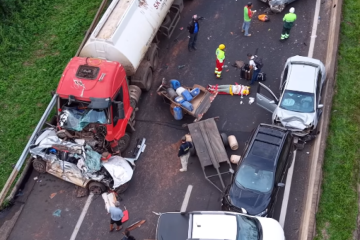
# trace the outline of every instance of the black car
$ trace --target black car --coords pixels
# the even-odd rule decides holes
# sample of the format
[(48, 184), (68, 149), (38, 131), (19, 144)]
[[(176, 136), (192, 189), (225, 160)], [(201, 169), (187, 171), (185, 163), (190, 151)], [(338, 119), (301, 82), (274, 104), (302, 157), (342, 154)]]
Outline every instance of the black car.
[(267, 216), (271, 211), (277, 193), (278, 187), (284, 187), (282, 181), (286, 171), (291, 165), (293, 146), (293, 137), (289, 131), (282, 127), (273, 125), (264, 124), (260, 124), (253, 133), (250, 139), (246, 144), (242, 160), (239, 161), (237, 169), (231, 184), (226, 189), (222, 201), (223, 210), (228, 210), (238, 212), (246, 213), (250, 215), (263, 216)]

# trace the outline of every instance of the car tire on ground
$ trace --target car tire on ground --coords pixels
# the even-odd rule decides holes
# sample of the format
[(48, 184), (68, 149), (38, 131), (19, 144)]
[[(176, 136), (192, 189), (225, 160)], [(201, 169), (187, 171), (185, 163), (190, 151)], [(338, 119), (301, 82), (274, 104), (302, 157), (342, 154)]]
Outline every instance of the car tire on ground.
[(119, 195), (125, 192), (128, 188), (130, 184), (128, 183), (130, 182), (127, 182), (117, 188), (116, 191), (117, 194)]
[(225, 148), (229, 146), (228, 138), (227, 134), (223, 133), (220, 133), (221, 138)]
[(106, 187), (101, 183), (97, 182), (93, 182), (89, 183), (89, 191), (95, 195), (100, 195), (104, 192), (106, 191)]
[(121, 153), (126, 150), (130, 143), (131, 138), (130, 134), (126, 132), (123, 137), (119, 139), (118, 143), (120, 152)]
[(40, 159), (35, 159), (33, 160), (33, 164), (32, 164), (34, 169), (38, 172), (41, 173), (46, 173), (46, 162), (44, 160)]

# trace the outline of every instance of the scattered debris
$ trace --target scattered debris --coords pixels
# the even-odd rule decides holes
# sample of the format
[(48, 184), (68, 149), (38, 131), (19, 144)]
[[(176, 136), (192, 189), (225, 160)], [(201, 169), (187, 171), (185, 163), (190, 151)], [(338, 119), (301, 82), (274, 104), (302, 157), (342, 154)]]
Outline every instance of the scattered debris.
[(181, 69), (185, 67), (185, 65), (180, 65), (179, 64), (178, 69)]
[(241, 102), (240, 100), (240, 104), (243, 104), (242, 100)]
[(190, 36), (187, 37), (190, 38)]
[(231, 35), (233, 35), (233, 32), (230, 32)]
[(56, 191), (54, 194), (53, 192), (50, 196), (50, 199), (52, 199), (57, 195)]
[(183, 30), (185, 28), (181, 27), (180, 30)]
[(228, 68), (228, 65), (224, 65), (224, 68)]
[(139, 227), (147, 221), (145, 220), (140, 220), (142, 221), (138, 221), (132, 224), (128, 227), (127, 226), (126, 230), (131, 231)]
[(17, 197), (25, 195), (24, 194), (21, 189), (20, 189), (16, 195), (15, 196)]
[(35, 182), (37, 179), (38, 181), (38, 177), (34, 177)]
[(52, 215), (55, 217), (60, 217), (61, 215), (61, 211), (62, 210), (58, 209), (54, 211)]
[(255, 99), (252, 97), (251, 98), (250, 96), (249, 101), (250, 106), (254, 101)]
[(229, 69), (227, 69), (226, 72), (229, 72)]
[(308, 154), (309, 154), (309, 152), (305, 152)]

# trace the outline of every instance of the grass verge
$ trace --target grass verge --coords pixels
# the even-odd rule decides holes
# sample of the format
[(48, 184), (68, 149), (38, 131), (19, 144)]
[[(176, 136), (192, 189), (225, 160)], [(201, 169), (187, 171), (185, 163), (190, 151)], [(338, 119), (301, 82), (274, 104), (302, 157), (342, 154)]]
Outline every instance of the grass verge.
[(348, 0), (344, 0), (343, 9), (343, 17), (341, 25), (340, 42), (336, 86), (336, 94), (333, 100), (332, 113), (323, 169), (322, 193), (319, 205), (319, 210), (316, 217), (317, 223), (317, 234), (315, 240), (325, 239), (346, 240), (353, 238), (353, 234), (357, 227), (358, 201), (357, 184), (359, 183), (360, 147), (360, 49), (360, 1)]
[(62, 72), (70, 58), (74, 56), (102, 0), (55, 0), (51, 1), (33, 0), (21, 2), (21, 8), (12, 13), (0, 23), (0, 144), (0, 188), (3, 187), (33, 130), (48, 104), (51, 98), (50, 91), (55, 90)]

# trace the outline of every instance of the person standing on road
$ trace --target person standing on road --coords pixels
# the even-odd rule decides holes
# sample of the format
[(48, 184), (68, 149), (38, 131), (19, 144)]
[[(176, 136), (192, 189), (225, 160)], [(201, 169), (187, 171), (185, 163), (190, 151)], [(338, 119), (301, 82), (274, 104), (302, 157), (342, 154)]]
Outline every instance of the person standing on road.
[(251, 71), (252, 69), (252, 76), (251, 80), (250, 85), (254, 85), (252, 84), (257, 80), (258, 76), (259, 72), (260, 74), (260, 70), (261, 70), (259, 65), (257, 65), (256, 60), (255, 58), (258, 56), (253, 56), (252, 54), (248, 53), (247, 56), (249, 59), (249, 67)]
[(192, 21), (189, 24), (187, 28), (189, 30), (190, 36), (189, 42), (188, 45), (188, 49), (190, 53), (191, 51), (191, 49), (197, 50), (196, 45), (197, 37), (199, 30), (199, 26), (198, 17), (197, 15), (193, 15)]
[(179, 157), (180, 157), (182, 167), (180, 170), (180, 172), (184, 172), (187, 171), (188, 159), (190, 155), (190, 148), (194, 147), (193, 146), (191, 142), (187, 142), (186, 139), (185, 135), (181, 140), (182, 142), (182, 143), (179, 149), (178, 156)]
[(113, 224), (117, 224), (116, 231), (120, 231), (122, 227), (122, 219), (124, 215), (122, 210), (120, 208), (120, 202), (116, 201), (114, 205), (116, 206), (114, 207), (111, 206), (109, 209), (109, 212), (111, 216), (110, 223), (110, 232), (114, 231)]
[(124, 233), (125, 236), (121, 239), (123, 240), (137, 240), (132, 236), (130, 235), (130, 231), (126, 229)]
[(253, 15), (256, 11), (251, 11), (252, 6), (253, 6), (251, 2), (249, 2), (244, 8), (244, 21), (242, 27), (242, 32), (246, 32), (245, 33), (244, 35), (249, 37), (252, 35), (248, 33), (250, 27), (251, 19)]
[(296, 14), (293, 12), (295, 12), (295, 8), (293, 6), (291, 9), (290, 7), (289, 13), (285, 14), (284, 18), (283, 19), (283, 27), (281, 36), (281, 40), (285, 40), (285, 39), (289, 38), (289, 34), (292, 27), (293, 27), (294, 23), (297, 18)]
[(216, 51), (216, 58), (217, 56), (216, 63), (215, 74), (218, 79), (221, 79), (221, 75), (224, 63), (225, 57), (225, 46), (224, 44), (220, 44)]

